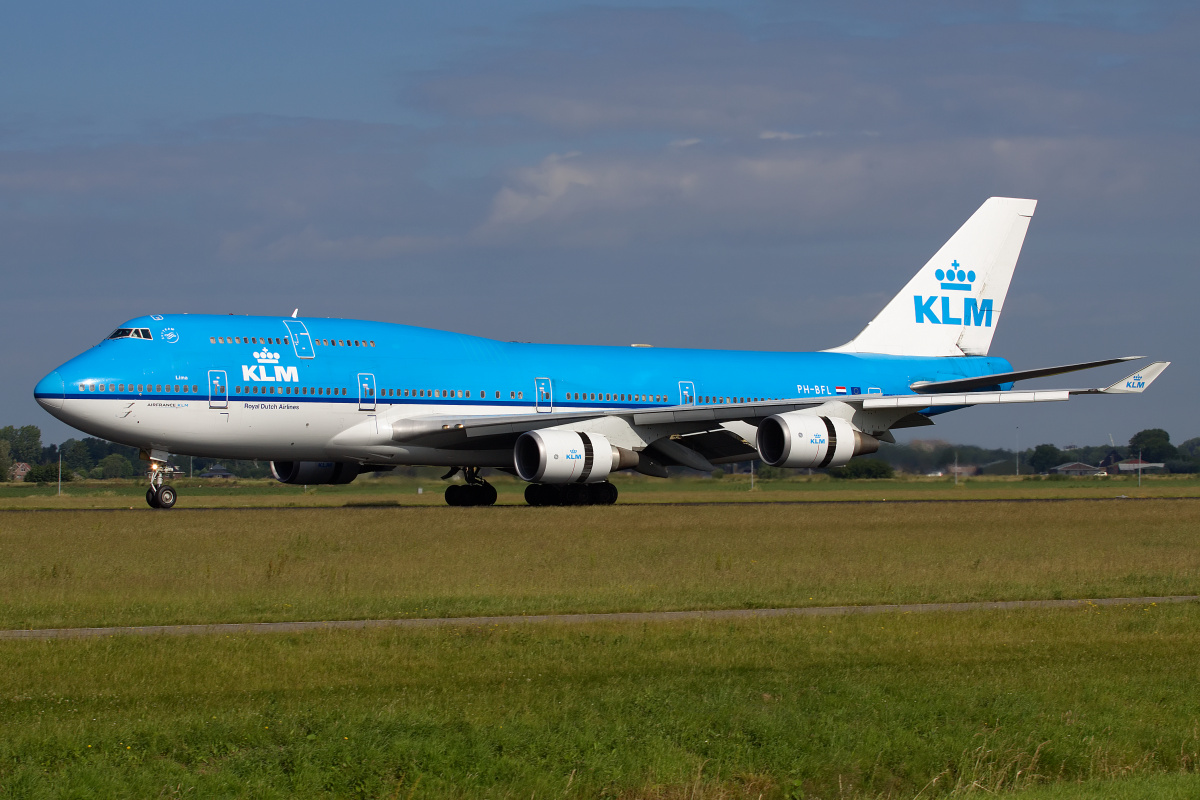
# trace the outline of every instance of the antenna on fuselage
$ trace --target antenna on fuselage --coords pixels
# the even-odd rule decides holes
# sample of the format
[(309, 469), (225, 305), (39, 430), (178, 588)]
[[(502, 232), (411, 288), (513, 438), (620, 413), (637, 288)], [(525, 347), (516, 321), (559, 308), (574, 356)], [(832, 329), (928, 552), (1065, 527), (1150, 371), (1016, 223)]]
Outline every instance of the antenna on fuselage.
[(298, 308), (296, 308), (291, 316), (292, 319), (297, 318), (298, 310)]

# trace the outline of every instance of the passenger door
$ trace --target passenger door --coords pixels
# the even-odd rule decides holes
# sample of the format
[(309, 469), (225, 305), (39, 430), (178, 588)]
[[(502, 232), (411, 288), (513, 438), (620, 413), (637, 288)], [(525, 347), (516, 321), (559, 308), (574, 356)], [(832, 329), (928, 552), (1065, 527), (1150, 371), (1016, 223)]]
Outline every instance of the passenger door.
[(540, 413), (547, 413), (553, 411), (552, 381), (548, 378), (535, 378), (535, 410)]
[(224, 370), (208, 370), (208, 379), (209, 408), (214, 409), (224, 409), (228, 408), (228, 394), (227, 375)]
[(376, 389), (375, 376), (370, 373), (358, 373), (358, 380), (359, 402), (359, 410), (372, 411), (376, 410)]
[(690, 381), (679, 381), (680, 401), (680, 405), (691, 405), (695, 403), (695, 392), (694, 383)]
[(304, 359), (315, 358), (315, 352), (310, 335), (302, 321), (295, 319), (284, 319), (284, 324), (289, 332), (297, 357)]

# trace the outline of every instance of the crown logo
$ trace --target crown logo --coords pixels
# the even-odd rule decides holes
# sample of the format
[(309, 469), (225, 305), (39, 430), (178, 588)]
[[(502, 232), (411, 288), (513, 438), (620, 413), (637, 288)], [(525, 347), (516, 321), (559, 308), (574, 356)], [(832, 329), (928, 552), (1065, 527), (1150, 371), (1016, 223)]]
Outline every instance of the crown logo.
[(937, 269), (935, 273), (936, 280), (941, 281), (941, 289), (948, 290), (972, 291), (972, 284), (976, 278), (976, 273), (972, 270), (967, 271), (962, 269), (958, 261), (954, 259), (949, 270)]
[(253, 355), (259, 364), (278, 364), (280, 353), (273, 353), (264, 348), (263, 350), (254, 352)]

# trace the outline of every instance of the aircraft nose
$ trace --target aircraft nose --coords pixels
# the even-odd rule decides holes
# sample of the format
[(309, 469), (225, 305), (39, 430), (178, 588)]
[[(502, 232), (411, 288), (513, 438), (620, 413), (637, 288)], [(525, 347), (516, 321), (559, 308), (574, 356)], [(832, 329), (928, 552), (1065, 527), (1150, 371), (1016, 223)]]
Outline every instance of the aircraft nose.
[(56, 369), (39, 381), (35, 388), (35, 398), (39, 404), (48, 410), (57, 410), (62, 408), (65, 400), (65, 382)]

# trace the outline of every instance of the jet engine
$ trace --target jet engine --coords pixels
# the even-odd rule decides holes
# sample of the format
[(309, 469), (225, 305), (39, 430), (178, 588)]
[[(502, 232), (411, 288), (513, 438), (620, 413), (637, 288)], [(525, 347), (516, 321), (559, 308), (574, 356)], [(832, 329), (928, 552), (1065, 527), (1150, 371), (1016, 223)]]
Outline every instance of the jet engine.
[(514, 448), (514, 464), (518, 474), (524, 481), (554, 484), (603, 482), (611, 472), (637, 466), (639, 459), (636, 452), (611, 445), (607, 438), (599, 434), (573, 431), (550, 430), (524, 432), (518, 439)]
[(288, 461), (276, 462), (272, 461), (270, 467), (272, 476), (277, 480), (286, 484), (316, 485), (321, 484), (349, 484), (360, 474), (360, 466), (357, 462), (313, 461)]
[(841, 418), (821, 416), (800, 412), (788, 412), (767, 417), (758, 426), (756, 447), (763, 461), (771, 466), (793, 468), (821, 468), (845, 465), (853, 456), (878, 451), (879, 440), (858, 430), (849, 422)]

